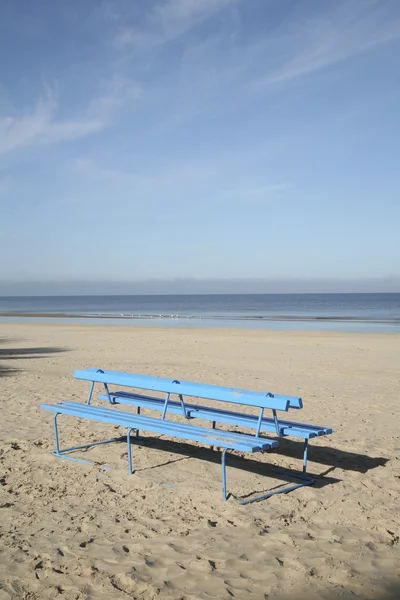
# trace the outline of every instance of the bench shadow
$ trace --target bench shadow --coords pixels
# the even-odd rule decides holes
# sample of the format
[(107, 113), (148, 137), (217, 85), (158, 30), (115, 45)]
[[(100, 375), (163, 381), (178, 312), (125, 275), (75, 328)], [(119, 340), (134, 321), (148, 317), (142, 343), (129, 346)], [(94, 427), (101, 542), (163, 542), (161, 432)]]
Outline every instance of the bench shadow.
[[(371, 470), (380, 466), (384, 466), (388, 463), (390, 459), (385, 457), (373, 457), (359, 453), (346, 451), (330, 446), (313, 445), (313, 440), (310, 440), (308, 455), (309, 465), (307, 471), (310, 469), (310, 463), (315, 463), (328, 466), (327, 470), (317, 475), (310, 473), (311, 477), (324, 477), (334, 470), (339, 469), (357, 472), (364, 474)], [(297, 441), (285, 438), (279, 438), (279, 448), (274, 452), (299, 461), (299, 471), (301, 468), (304, 445), (304, 441)], [(202, 448), (198, 449), (188, 444), (180, 443), (167, 440), (147, 438), (139, 438), (155, 444), (160, 440), (160, 447), (157, 449), (170, 451), (179, 455), (179, 447), (184, 447), (182, 454), (189, 454), (193, 456), (197, 456), (196, 452), (207, 451), (207, 449)], [(247, 465), (251, 460), (247, 458), (242, 459), (235, 455), (230, 455), (230, 462), (244, 460)], [(214, 451), (204, 456), (204, 460), (210, 460), (209, 456), (215, 455)], [(263, 464), (258, 461), (252, 461), (256, 465)], [(164, 446), (169, 443), (170, 450)], [(214, 462), (218, 462), (219, 458)]]
[[(388, 463), (390, 459), (385, 457), (373, 457), (355, 452), (351, 452), (328, 446), (313, 445), (313, 440), (310, 440), (308, 455), (308, 459), (310, 463), (316, 463), (329, 466), (329, 469), (325, 472), (329, 472), (337, 468), (345, 470), (353, 471), (365, 474), (370, 470), (380, 466), (384, 466)], [(279, 438), (279, 453), (291, 458), (301, 459), (303, 450), (303, 442), (283, 438)]]
[[(68, 351), (68, 348), (54, 347), (32, 347), (20, 348), (0, 347), (0, 377), (12, 376), (22, 371), (22, 369), (4, 364), (3, 361), (24, 360), (42, 358), (46, 358), (50, 355)], [(8, 341), (4, 338), (0, 338), (0, 344), (4, 344)]]
[[(193, 458), (221, 465), (221, 452), (202, 447), (198, 447), (182, 442), (176, 442), (172, 440), (165, 440), (161, 438), (141, 437), (137, 438), (133, 437), (131, 439), (133, 457), (134, 455), (134, 446), (142, 446), (152, 448), (181, 456), (183, 458), (171, 458), (171, 459), (153, 466), (139, 469), (143, 471), (164, 466), (190, 458)], [(280, 480), (286, 483), (296, 483), (300, 480), (292, 481), (291, 473), (294, 479), (299, 474), (299, 470), (285, 468), (285, 473), (275, 471), (276, 466), (269, 463), (265, 463), (249, 458), (231, 454), (227, 454), (227, 468), (234, 468), (255, 474)], [(313, 476), (315, 482), (314, 486), (320, 488), (340, 482), (340, 479), (326, 476)], [(126, 436), (122, 436), (118, 441), (126, 443)], [(299, 466), (301, 465), (301, 453)], [(254, 491), (248, 495), (254, 495)], [(283, 483), (275, 487), (280, 487)]]
[[(309, 448), (309, 462), (329, 466), (323, 473), (313, 474), (308, 468), (308, 475), (314, 479), (314, 487), (319, 488), (340, 482), (340, 478), (330, 476), (329, 474), (336, 469), (340, 469), (357, 472), (364, 474), (377, 467), (386, 465), (389, 459), (385, 457), (371, 457), (360, 453), (350, 452), (327, 446), (313, 446), (311, 441)], [(229, 454), (227, 458), (227, 466), (267, 477), (272, 477), (286, 483), (295, 483), (299, 481), (296, 477), (301, 469), (304, 443), (292, 440), (280, 439), (280, 448), (269, 453), (280, 454), (298, 460), (299, 470), (282, 467), (283, 473), (275, 470), (280, 468), (275, 465), (258, 461), (250, 458)], [(154, 469), (190, 458), (195, 458), (217, 464), (221, 464), (221, 453), (204, 447), (196, 447), (190, 444), (160, 438), (142, 437), (138, 438), (132, 437), (132, 445), (145, 446), (177, 455), (183, 458), (174, 458), (150, 467), (146, 467), (140, 470)], [(284, 483), (280, 483), (272, 489), (280, 488)], [(122, 437), (121, 441), (126, 442), (126, 437)], [(252, 496), (256, 492), (252, 491), (248, 496)], [(263, 493), (260, 489), (258, 493)]]

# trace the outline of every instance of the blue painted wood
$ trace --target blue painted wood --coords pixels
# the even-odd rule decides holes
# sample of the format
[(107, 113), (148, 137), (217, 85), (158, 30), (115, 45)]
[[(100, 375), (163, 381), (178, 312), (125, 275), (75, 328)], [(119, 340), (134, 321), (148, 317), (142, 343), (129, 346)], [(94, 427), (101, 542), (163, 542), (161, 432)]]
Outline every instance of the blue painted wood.
[[(186, 413), (189, 418), (201, 418), (206, 420), (215, 421), (226, 424), (252, 428), (256, 429), (258, 422), (257, 416), (214, 408), (210, 408), (195, 404), (185, 404)], [(283, 420), (279, 420), (280, 431), (282, 436), (290, 436), (305, 439), (309, 439), (324, 435), (328, 435), (332, 433), (332, 429), (330, 428)], [(161, 411), (165, 402), (161, 399), (150, 396), (119, 391), (111, 394), (112, 399), (120, 404), (125, 405), (139, 406), (153, 410)], [(261, 424), (261, 431), (275, 433), (276, 426), (274, 420), (270, 418), (263, 417)], [(169, 401), (168, 408), (168, 412), (175, 414), (182, 414), (182, 409), (179, 402)], [(99, 400), (109, 400), (105, 394), (98, 394)]]
[(302, 404), (301, 398), (278, 395), (273, 394), (269, 392), (265, 393), (225, 387), (156, 377), (104, 370), (87, 369), (75, 371), (74, 378), (88, 381), (110, 384), (138, 389), (154, 391), (213, 400), (286, 411), (291, 407), (301, 408)]
[(138, 414), (126, 413), (114, 408), (109, 409), (73, 402), (64, 402), (54, 405), (42, 404), (41, 408), (54, 413), (54, 430), (56, 449), (52, 454), (61, 458), (94, 466), (94, 462), (72, 456), (67, 453), (93, 446), (101, 443), (106, 444), (118, 439), (109, 440), (102, 442), (96, 442), (64, 449), (60, 449), (57, 424), (57, 418), (62, 414), (127, 427), (127, 441), (128, 469), (129, 475), (133, 473), (131, 441), (131, 434), (133, 430), (143, 429), (155, 433), (161, 433), (166, 435), (208, 444), (212, 442), (222, 448), (222, 480), (223, 500), (227, 499), (226, 488), (226, 471), (225, 456), (228, 449), (235, 449), (247, 452), (255, 452), (268, 450), (278, 445), (277, 441), (240, 434), (232, 432), (201, 428), (185, 424), (147, 417)]
[(79, 417), (106, 423), (128, 427), (134, 429), (138, 429), (152, 433), (157, 433), (192, 441), (200, 442), (208, 445), (212, 444), (218, 446), (251, 453), (268, 450), (279, 445), (276, 441), (232, 432), (196, 427), (192, 425), (153, 418), (106, 408), (72, 402), (63, 402), (55, 405), (45, 404), (39, 405), (43, 409), (56, 413)]
[[(298, 475), (281, 472), (299, 479), (300, 483), (275, 490), (261, 496), (245, 500), (242, 504), (258, 501), (276, 494), (285, 493), (305, 485), (311, 485), (314, 481), (306, 473), (308, 442), (310, 438), (333, 433), (330, 428), (314, 426), (301, 423), (279, 420), (275, 411), (302, 408), (302, 398), (223, 387), (113, 371), (106, 371), (98, 369), (77, 370), (73, 377), (91, 382), (89, 395), (85, 404), (73, 402), (63, 402), (59, 404), (42, 404), (41, 408), (54, 413), (54, 422), (56, 446), (55, 455), (66, 459), (92, 464), (88, 461), (70, 456), (66, 452), (92, 446), (92, 444), (60, 450), (57, 429), (57, 416), (63, 414), (126, 427), (128, 431), (127, 439), (129, 472), (132, 474), (131, 433), (134, 429), (137, 435), (141, 430), (205, 444), (222, 448), (222, 474), (223, 498), (226, 499), (226, 453), (229, 449), (252, 453), (271, 449), (278, 446), (278, 441), (259, 437), (260, 431), (267, 431), (282, 436), (289, 435), (305, 439), (302, 474)], [(235, 405), (257, 406), (260, 410), (259, 416), (252, 415), (184, 402), (184, 396), (231, 403)], [(99, 395), (100, 399), (107, 400), (110, 406), (116, 404), (133, 405), (137, 407), (137, 414), (124, 412), (116, 408), (106, 408), (90, 405), (94, 383), (102, 383), (106, 393)], [(189, 420), (196, 418), (212, 421), (212, 428), (199, 427), (186, 423), (171, 421), (164, 418), (168, 412), (182, 416)], [(136, 389), (166, 393), (166, 399), (131, 392), (109, 391), (108, 384)], [(216, 422), (252, 428), (256, 430), (254, 436), (214, 428)], [(162, 411), (162, 418), (149, 417), (139, 413), (141, 407)], [(271, 409), (275, 418), (270, 419), (263, 416), (264, 409)], [(170, 394), (175, 394), (179, 399), (179, 403), (170, 399)]]
[[(226, 390), (235, 393), (240, 393), (261, 394), (261, 396), (265, 396), (266, 394), (262, 392), (253, 392), (251, 391), (208, 384), (198, 383), (179, 380), (180, 384), (185, 384), (207, 388), (212, 392), (214, 390)], [(283, 399), (289, 402), (289, 408), (296, 409), (301, 409), (303, 406), (301, 397), (278, 394), (271, 394), (276, 399)], [(149, 376), (138, 375), (130, 373), (108, 370), (104, 371), (100, 369), (92, 368), (88, 368), (83, 371), (86, 372), (96, 372), (103, 371), (103, 373), (117, 375), (121, 374), (127, 376), (148, 377), (157, 381), (162, 381), (171, 382), (169, 379)], [(173, 383), (178, 382), (176, 379), (172, 381)], [(140, 388), (143, 389), (152, 389), (150, 388)], [(203, 397), (202, 395), (197, 397)], [(264, 408), (270, 408), (269, 406)], [(279, 410), (281, 409), (277, 408), (275, 409)]]

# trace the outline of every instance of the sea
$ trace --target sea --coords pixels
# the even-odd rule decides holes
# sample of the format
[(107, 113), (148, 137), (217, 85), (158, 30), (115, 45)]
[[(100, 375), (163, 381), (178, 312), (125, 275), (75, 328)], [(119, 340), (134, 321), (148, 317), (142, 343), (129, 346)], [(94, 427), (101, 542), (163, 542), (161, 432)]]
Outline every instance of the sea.
[(400, 332), (400, 293), (345, 294), (254, 294), (198, 295), (128, 295), (0, 297), (0, 322), (40, 322), (110, 324), (150, 326), (234, 328), (279, 330), (325, 330), (357, 332)]

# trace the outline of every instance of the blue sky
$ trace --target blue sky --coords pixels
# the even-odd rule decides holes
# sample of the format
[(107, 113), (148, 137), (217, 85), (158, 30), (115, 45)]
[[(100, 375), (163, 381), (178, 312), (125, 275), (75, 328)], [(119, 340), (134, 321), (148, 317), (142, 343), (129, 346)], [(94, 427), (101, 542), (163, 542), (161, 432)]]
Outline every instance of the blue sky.
[(400, 290), (400, 74), (400, 3), (396, 0), (213, 0), (99, 1), (3, 0), (0, 24), (0, 253), (1, 282), (55, 282), (202, 279), (289, 281), (330, 281), (335, 286), (381, 281), (383, 288)]

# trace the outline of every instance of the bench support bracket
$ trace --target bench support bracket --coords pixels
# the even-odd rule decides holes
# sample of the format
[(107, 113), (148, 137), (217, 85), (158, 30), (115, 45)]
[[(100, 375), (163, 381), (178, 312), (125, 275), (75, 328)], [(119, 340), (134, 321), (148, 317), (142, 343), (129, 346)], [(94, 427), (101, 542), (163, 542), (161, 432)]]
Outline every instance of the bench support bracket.
[(63, 449), (60, 449), (59, 444), (59, 436), (58, 429), (57, 418), (60, 413), (55, 413), (53, 420), (54, 427), (55, 447), (55, 451), (51, 454), (57, 457), (73, 461), (78, 462), (92, 466), (97, 466), (105, 470), (110, 470), (111, 467), (91, 461), (67, 455), (66, 453), (89, 448), (93, 446), (100, 445), (121, 441), (124, 438), (113, 438), (108, 440), (102, 441), (93, 442), (86, 444), (67, 448)]
[(292, 484), (286, 487), (269, 492), (263, 495), (241, 501), (240, 504), (244, 505), (263, 500), (267, 499), (274, 495), (285, 493), (287, 493), (304, 486), (313, 485), (315, 480), (306, 474), (307, 467), (308, 445), (308, 439), (305, 439), (303, 454), (303, 462), (302, 473), (296, 474), (290, 473), (287, 471), (280, 469), (274, 469), (273, 471), (278, 474), (284, 475), (290, 477), (300, 480), (300, 483)]
[[(305, 438), (304, 443), (302, 472), (295, 474), (282, 469), (272, 469), (276, 473), (299, 481), (297, 482), (252, 498), (240, 501), (241, 506), (267, 499), (274, 495), (290, 492), (304, 486), (312, 485), (315, 481), (307, 473), (307, 464), (309, 440)], [(125, 436), (102, 441), (93, 442), (68, 448), (60, 449), (60, 445), (57, 418), (62, 413), (56, 412), (53, 417), (55, 446), (55, 451), (51, 453), (57, 457), (93, 466), (99, 467), (105, 470), (110, 469), (107, 465), (79, 458), (69, 455), (69, 453), (79, 450), (84, 450), (91, 447), (120, 441), (125, 441)], [(230, 448), (223, 448), (221, 454), (222, 486), (222, 497), (223, 501), (227, 501), (226, 470), (226, 454)], [(136, 430), (136, 437), (139, 433), (136, 427), (128, 427), (126, 439), (127, 444), (128, 466), (129, 475), (133, 475), (131, 433)], [(140, 415), (140, 407), (138, 407), (138, 412)], [(168, 404), (168, 396), (165, 403)], [(213, 422), (213, 428), (215, 428), (215, 422)]]

